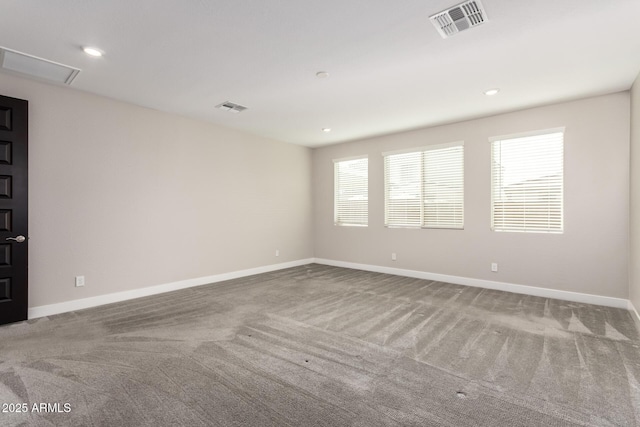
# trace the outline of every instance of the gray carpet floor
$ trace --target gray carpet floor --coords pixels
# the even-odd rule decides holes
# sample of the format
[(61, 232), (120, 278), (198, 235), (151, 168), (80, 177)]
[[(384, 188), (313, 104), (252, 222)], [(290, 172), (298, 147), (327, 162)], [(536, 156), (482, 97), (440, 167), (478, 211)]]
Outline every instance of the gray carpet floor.
[[(313, 264), (305, 266), (0, 327), (0, 404), (28, 403), (28, 413), (0, 412), (1, 426), (548, 426), (632, 426), (640, 423), (640, 339), (631, 314), (624, 310)], [(33, 403), (59, 403), (59, 411), (32, 412)]]

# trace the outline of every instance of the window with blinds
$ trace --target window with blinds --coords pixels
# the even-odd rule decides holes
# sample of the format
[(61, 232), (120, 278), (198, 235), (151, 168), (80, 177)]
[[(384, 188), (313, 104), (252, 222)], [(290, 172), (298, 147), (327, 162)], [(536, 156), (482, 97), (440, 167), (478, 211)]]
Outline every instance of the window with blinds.
[(368, 157), (355, 158), (334, 160), (334, 225), (359, 226), (368, 226)]
[(563, 128), (523, 136), (491, 139), (492, 226), (493, 231), (526, 232), (544, 232), (561, 233), (563, 229)]
[(385, 183), (385, 225), (392, 227), (410, 227), (462, 229), (464, 224), (464, 143), (456, 143), (426, 147), (419, 151), (384, 153)]

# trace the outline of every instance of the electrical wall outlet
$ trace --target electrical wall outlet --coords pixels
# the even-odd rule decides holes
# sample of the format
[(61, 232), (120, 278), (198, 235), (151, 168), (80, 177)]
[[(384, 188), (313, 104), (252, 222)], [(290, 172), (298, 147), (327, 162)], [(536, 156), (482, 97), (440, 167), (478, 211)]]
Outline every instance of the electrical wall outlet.
[(391, 259), (392, 261), (396, 261), (397, 260), (397, 256), (395, 252), (391, 254)]
[(280, 252), (279, 249), (276, 249), (275, 252), (275, 256), (278, 257), (279, 257)]
[(498, 264), (496, 263), (491, 263), (491, 271), (494, 272), (498, 272)]
[(85, 276), (76, 276), (75, 279), (75, 286), (77, 287), (81, 287), (85, 286)]

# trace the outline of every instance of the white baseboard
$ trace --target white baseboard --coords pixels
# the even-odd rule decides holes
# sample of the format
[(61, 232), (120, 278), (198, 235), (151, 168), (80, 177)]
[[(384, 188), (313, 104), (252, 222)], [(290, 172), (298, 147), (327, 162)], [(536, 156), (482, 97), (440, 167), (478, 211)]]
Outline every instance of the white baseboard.
[(515, 293), (591, 304), (611, 307), (628, 309), (630, 304), (629, 300), (620, 298), (616, 298), (544, 288), (478, 279), (403, 269), (388, 267), (316, 258), (315, 263), (327, 265), (396, 275), (443, 282), (475, 287), (505, 291)]
[(232, 272), (197, 278), (137, 289), (129, 291), (118, 292), (99, 296), (46, 305), (29, 308), (28, 313), (28, 318), (31, 319), (69, 312), (98, 306), (178, 290), (198, 286), (254, 275), (313, 263), (314, 259), (310, 258), (289, 262), (281, 263)]
[(631, 301), (629, 299), (628, 304), (628, 310), (631, 311), (633, 317), (639, 329), (640, 329), (640, 315)]
[(564, 291), (478, 279), (388, 267), (316, 258), (311, 258), (259, 267), (238, 271), (180, 281), (132, 290), (30, 308), (27, 317), (31, 319), (69, 312), (132, 299), (198, 286), (289, 268), (314, 263), (396, 275), (476, 287), (499, 290), (522, 294), (628, 309), (635, 315), (640, 326), (640, 316), (631, 302), (625, 299)]

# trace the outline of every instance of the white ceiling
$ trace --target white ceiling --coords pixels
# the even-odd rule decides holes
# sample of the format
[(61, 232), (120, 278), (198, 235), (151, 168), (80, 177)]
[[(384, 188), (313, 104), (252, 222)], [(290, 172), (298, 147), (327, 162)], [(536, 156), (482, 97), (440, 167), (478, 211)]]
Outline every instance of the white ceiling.
[[(398, 131), (473, 118), (528, 107), (629, 89), (640, 70), (640, 0), (482, 0), (489, 22), (444, 40), (428, 20), (429, 16), (460, 2), (456, 0), (207, 0), (2, 0), (0, 7), (0, 46), (83, 69), (71, 87), (160, 110), (197, 118), (267, 137), (312, 147)], [(225, 100), (249, 107), (238, 115), (213, 108)], [(86, 44), (105, 50), (104, 58), (90, 58), (81, 51)], [(488, 98), (482, 92), (495, 87), (502, 89), (498, 95)], [(330, 78), (317, 79), (317, 71), (329, 71)], [(331, 134), (320, 131), (324, 127), (332, 128)]]

